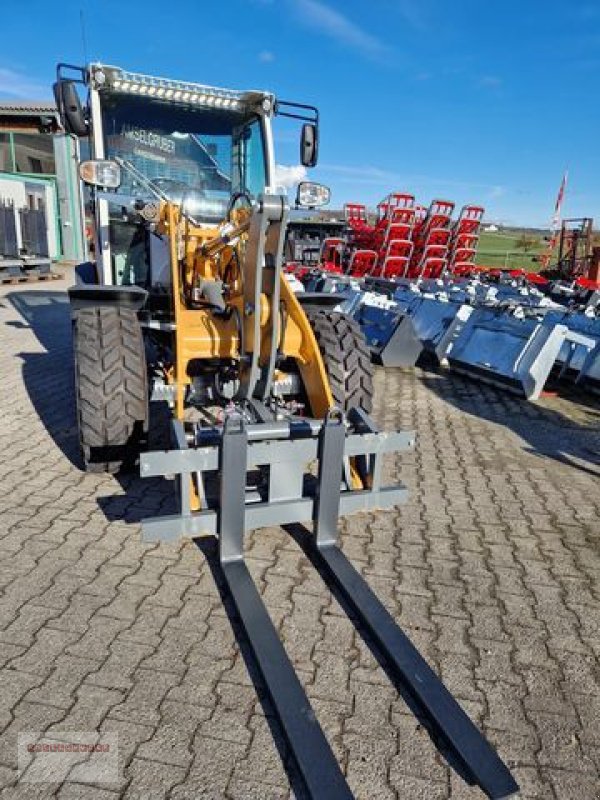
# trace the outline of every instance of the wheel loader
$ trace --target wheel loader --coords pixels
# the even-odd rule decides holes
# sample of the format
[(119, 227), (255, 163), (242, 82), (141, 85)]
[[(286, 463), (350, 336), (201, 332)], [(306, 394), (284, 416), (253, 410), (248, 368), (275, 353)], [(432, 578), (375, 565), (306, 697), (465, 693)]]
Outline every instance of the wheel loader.
[[(169, 476), (177, 486), (180, 513), (144, 520), (141, 533), (147, 541), (172, 541), (182, 537), (213, 536), (218, 541), (218, 565), (307, 797), (334, 800), (353, 797), (244, 561), (244, 533), (267, 526), (309, 525), (299, 540), (309, 559), (378, 650), (396, 687), (454, 768), (491, 798), (510, 797), (518, 788), (509, 771), (338, 547), (338, 516), (393, 507), (407, 499), (404, 485), (383, 486), (382, 457), (412, 447), (412, 432), (380, 432), (370, 417), (373, 387), (369, 353), (359, 328), (317, 296), (296, 297), (281, 270), (289, 208), (286, 195), (276, 191), (272, 124), (279, 115), (301, 122), (300, 162), (308, 168), (317, 164), (320, 119), (316, 107), (279, 100), (271, 92), (233, 90), (149, 76), (102, 64), (79, 67), (60, 64), (54, 90), (64, 129), (80, 141), (82, 189), (94, 232), (94, 259), (76, 268), (77, 282), (69, 291), (73, 324), (76, 400), (82, 458), (87, 470), (116, 472), (138, 462), (142, 477)], [(154, 451), (145, 448), (151, 401), (170, 408), (172, 447)], [(328, 188), (307, 181), (299, 186), (297, 202), (312, 209), (328, 201)]]

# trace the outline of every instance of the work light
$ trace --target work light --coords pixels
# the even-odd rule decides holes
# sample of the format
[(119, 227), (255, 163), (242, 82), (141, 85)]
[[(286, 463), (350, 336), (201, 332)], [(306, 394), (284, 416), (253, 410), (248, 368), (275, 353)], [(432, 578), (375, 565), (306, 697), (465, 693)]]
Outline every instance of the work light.
[(192, 83), (160, 78), (129, 72), (113, 67), (97, 66), (94, 73), (96, 86), (99, 90), (152, 97), (170, 102), (240, 111), (244, 111), (254, 107), (265, 112), (271, 111), (273, 104), (272, 97), (268, 93), (256, 91), (242, 91), (210, 87)]

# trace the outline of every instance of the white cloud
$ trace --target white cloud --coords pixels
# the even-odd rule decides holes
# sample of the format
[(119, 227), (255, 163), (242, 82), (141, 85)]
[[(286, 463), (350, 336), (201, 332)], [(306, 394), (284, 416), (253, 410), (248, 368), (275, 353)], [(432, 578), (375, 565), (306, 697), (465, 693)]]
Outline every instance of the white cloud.
[(331, 164), (323, 164), (319, 166), (321, 170), (341, 176), (342, 180), (354, 181), (363, 183), (384, 184), (397, 181), (399, 176), (392, 172), (371, 166), (362, 166)]
[(368, 165), (362, 166), (323, 163), (319, 165), (320, 174), (331, 176), (337, 183), (349, 184), (357, 186), (362, 185), (385, 188), (388, 192), (404, 190), (413, 191), (417, 186), (422, 190), (431, 187), (434, 192), (450, 190), (466, 191), (476, 193), (485, 193), (488, 198), (498, 198), (507, 194), (508, 188), (502, 185), (495, 185), (476, 181), (449, 179), (445, 177), (419, 174), (403, 174)]
[(275, 56), (273, 52), (266, 50), (262, 50), (258, 55), (258, 60), (263, 63), (270, 63), (275, 60)]
[(20, 72), (7, 68), (0, 67), (0, 94), (8, 97), (31, 100), (37, 100), (50, 97), (51, 93), (51, 89), (50, 82), (45, 84)]
[(341, 43), (357, 50), (370, 57), (378, 57), (383, 55), (388, 49), (386, 45), (374, 36), (366, 32), (340, 12), (331, 8), (319, 0), (295, 0), (295, 5), (298, 17), (304, 24)]
[(478, 85), (485, 88), (499, 88), (503, 83), (502, 79), (496, 76), (491, 75), (482, 76), (479, 80)]
[(277, 164), (275, 168), (275, 186), (287, 189), (292, 188), (305, 179), (307, 175), (307, 171), (305, 167), (301, 165), (286, 166)]

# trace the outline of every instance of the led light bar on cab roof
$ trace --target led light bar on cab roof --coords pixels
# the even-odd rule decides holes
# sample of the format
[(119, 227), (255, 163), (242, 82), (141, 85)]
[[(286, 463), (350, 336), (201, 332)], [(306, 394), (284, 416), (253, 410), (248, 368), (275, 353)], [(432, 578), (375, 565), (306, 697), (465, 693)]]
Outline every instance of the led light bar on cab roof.
[(150, 76), (123, 70), (119, 68), (95, 64), (93, 71), (94, 82), (98, 89), (152, 97), (160, 100), (234, 110), (245, 110), (249, 107), (259, 105), (264, 112), (272, 111), (273, 97), (268, 93), (256, 91), (242, 91), (211, 87), (193, 83)]

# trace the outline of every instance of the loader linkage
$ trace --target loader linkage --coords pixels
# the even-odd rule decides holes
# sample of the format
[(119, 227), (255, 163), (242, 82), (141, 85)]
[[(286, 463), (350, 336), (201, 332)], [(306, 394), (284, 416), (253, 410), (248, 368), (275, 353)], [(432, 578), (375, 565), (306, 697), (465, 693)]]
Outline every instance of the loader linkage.
[[(244, 561), (243, 540), (245, 531), (260, 527), (312, 521), (315, 535), (300, 538), (307, 555), (378, 649), (396, 687), (439, 748), (469, 783), (478, 785), (488, 797), (498, 799), (514, 795), (519, 789), (510, 772), (338, 547), (338, 517), (342, 514), (392, 507), (406, 501), (407, 489), (402, 485), (382, 487), (382, 455), (412, 448), (415, 434), (407, 432), (379, 432), (364, 411), (351, 410), (346, 421), (340, 411), (331, 411), (324, 421), (293, 417), (283, 422), (270, 419), (263, 406), (260, 421), (251, 425), (239, 413), (226, 416), (222, 428), (186, 431), (182, 422), (175, 420), (172, 424), (177, 449), (144, 453), (141, 458), (141, 476), (177, 475), (181, 507), (180, 515), (152, 518), (142, 523), (145, 541), (172, 541), (181, 536), (217, 535), (220, 569), (309, 798), (335, 800), (353, 797)], [(218, 496), (212, 504), (205, 489), (205, 479), (210, 472), (218, 476)], [(263, 485), (249, 490), (248, 471), (259, 466), (263, 471)], [(190, 511), (192, 486), (202, 499), (202, 511)], [(364, 489), (353, 489), (353, 469), (359, 472)], [(318, 461), (316, 477), (305, 473), (307, 464)]]

